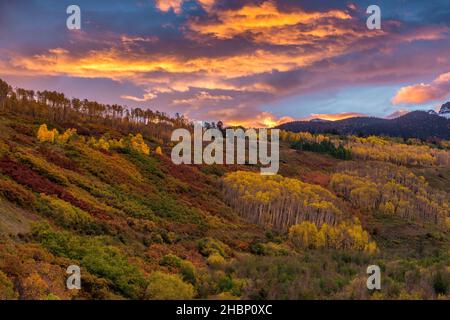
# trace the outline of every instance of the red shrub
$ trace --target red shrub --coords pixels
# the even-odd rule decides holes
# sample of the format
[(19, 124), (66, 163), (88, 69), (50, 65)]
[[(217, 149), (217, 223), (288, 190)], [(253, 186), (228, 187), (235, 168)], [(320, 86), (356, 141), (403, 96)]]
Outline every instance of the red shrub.
[(76, 163), (70, 159), (66, 157), (62, 156), (48, 148), (42, 145), (41, 145), (38, 150), (48, 161), (53, 163), (58, 166), (69, 170), (76, 171), (78, 172), (78, 168)]
[(10, 201), (18, 204), (24, 207), (32, 207), (35, 200), (34, 194), (26, 189), (22, 186), (17, 184), (12, 183), (12, 181), (8, 181), (6, 180), (0, 179), (0, 194)]
[(39, 193), (44, 193), (50, 195), (56, 195), (61, 199), (68, 202), (77, 207), (93, 215), (103, 219), (108, 219), (109, 217), (104, 211), (93, 207), (91, 205), (80, 199), (75, 198), (72, 194), (68, 193), (64, 188), (39, 175), (23, 164), (14, 161), (6, 156), (0, 162), (0, 172), (12, 178), (18, 183), (26, 186)]
[(16, 123), (11, 124), (9, 126), (17, 132), (28, 136), (34, 136), (34, 131), (32, 127), (31, 127)]

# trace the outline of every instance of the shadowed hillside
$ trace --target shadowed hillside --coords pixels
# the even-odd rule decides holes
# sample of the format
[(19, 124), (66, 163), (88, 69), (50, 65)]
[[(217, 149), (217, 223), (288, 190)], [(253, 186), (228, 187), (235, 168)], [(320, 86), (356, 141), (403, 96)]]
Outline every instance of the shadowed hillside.
[(450, 119), (422, 111), (415, 111), (394, 119), (387, 119), (364, 117), (350, 118), (342, 120), (321, 122), (315, 121), (298, 121), (282, 124), (276, 128), (295, 132), (328, 133), (346, 135), (358, 135), (362, 136), (375, 135), (381, 135), (394, 137), (428, 139), (435, 138), (446, 139), (450, 139)]

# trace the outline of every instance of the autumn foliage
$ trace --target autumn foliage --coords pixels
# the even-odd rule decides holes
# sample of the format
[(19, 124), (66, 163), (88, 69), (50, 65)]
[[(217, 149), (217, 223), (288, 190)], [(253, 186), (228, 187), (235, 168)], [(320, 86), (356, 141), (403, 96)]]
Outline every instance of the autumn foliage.
[[(1, 81), (0, 111), (0, 299), (371, 299), (449, 299), (450, 283), (448, 264), (450, 239), (448, 141), (433, 143), (398, 138), (345, 136), (282, 132), (279, 176), (261, 176), (256, 165), (226, 165), (204, 166), (176, 165), (165, 155), (172, 145), (168, 143), (172, 129), (180, 127), (191, 129), (189, 122), (179, 114), (172, 118), (160, 112), (102, 104), (88, 100), (68, 99), (58, 92), (15, 89)], [(368, 291), (365, 284), (367, 266), (376, 263), (383, 267), (383, 291), (375, 293)], [(82, 267), (82, 290), (66, 290), (66, 268), (73, 263)], [(300, 149), (291, 147), (300, 140)]]
[(371, 253), (375, 253), (377, 249), (375, 242), (370, 241), (368, 232), (364, 231), (361, 225), (357, 222), (350, 223), (346, 222), (341, 223), (336, 226), (331, 226), (325, 223), (318, 228), (315, 224), (307, 221), (292, 226), (289, 230), (289, 238), (293, 245), (298, 248), (318, 249), (323, 248), (331, 248), (343, 250), (359, 250)]
[(339, 207), (339, 200), (329, 191), (319, 186), (305, 183), (297, 179), (286, 178), (279, 175), (271, 176), (264, 176), (257, 173), (239, 171), (228, 174), (224, 179), (225, 198), (239, 213), (250, 221), (272, 228), (279, 230), (287, 230), (290, 226), (303, 221), (310, 221), (318, 225), (325, 223), (331, 225), (335, 225), (343, 218), (343, 214)]
[(367, 211), (377, 211), (384, 214), (397, 215), (403, 218), (410, 219), (417, 219), (431, 222), (437, 224), (442, 224), (447, 216), (450, 209), (447, 195), (445, 193), (433, 190), (428, 184), (423, 177), (418, 177), (406, 169), (387, 164), (379, 164), (373, 163), (369, 165), (344, 164), (340, 167), (338, 172), (333, 175), (330, 182), (330, 186), (335, 192), (344, 197), (357, 206)]

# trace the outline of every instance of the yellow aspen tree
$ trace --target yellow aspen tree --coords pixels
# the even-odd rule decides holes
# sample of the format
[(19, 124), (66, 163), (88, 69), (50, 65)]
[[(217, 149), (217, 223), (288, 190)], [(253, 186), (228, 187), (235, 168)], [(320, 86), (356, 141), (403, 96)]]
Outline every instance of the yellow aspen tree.
[(58, 131), (56, 129), (50, 130), (49, 131), (46, 124), (42, 124), (39, 128), (37, 133), (37, 137), (40, 142), (48, 142), (53, 143), (58, 135)]
[(100, 149), (108, 151), (110, 147), (109, 143), (103, 138), (100, 138), (96, 144), (96, 147)]
[(307, 221), (302, 222), (302, 223), (292, 226), (289, 231), (289, 238), (295, 247), (300, 248), (307, 248), (312, 249), (317, 248), (317, 243), (318, 231), (316, 225)]
[(145, 143), (141, 134), (140, 133), (135, 136), (132, 136), (131, 139), (131, 148), (136, 151), (144, 154), (149, 155), (150, 153), (150, 149), (146, 143)]
[(77, 132), (77, 130), (75, 129), (68, 129), (62, 134), (57, 136), (57, 137), (56, 141), (61, 144), (67, 143), (73, 135), (74, 136)]

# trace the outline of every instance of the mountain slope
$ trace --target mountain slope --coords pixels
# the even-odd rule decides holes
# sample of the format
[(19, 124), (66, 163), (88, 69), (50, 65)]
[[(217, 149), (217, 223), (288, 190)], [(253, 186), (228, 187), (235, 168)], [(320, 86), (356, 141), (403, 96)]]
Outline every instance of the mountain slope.
[(367, 117), (362, 117), (352, 118), (330, 122), (315, 122), (297, 121), (283, 124), (277, 127), (277, 128), (289, 131), (296, 132), (327, 133), (334, 133), (344, 135), (383, 135), (396, 137), (425, 139), (434, 137), (444, 139), (450, 139), (450, 120), (440, 116), (421, 111), (415, 111), (394, 119), (386, 119)]
[[(450, 156), (448, 141), (440, 141), (439, 146), (413, 141), (407, 144), (399, 143), (397, 139), (324, 136), (281, 132), (280, 173), (271, 177), (261, 176), (257, 165), (174, 165), (170, 159), (172, 130), (181, 126), (193, 130), (192, 126), (180, 117), (173, 119), (161, 113), (103, 105), (85, 100), (80, 110), (78, 102), (64, 99), (64, 95), (48, 95), (46, 99), (31, 99), (32, 94), (19, 96), (11, 89), (0, 102), (0, 299), (348, 299), (449, 298), (448, 262), (450, 250), (447, 184)], [(292, 139), (308, 139), (317, 144), (334, 138), (353, 154), (346, 160), (317, 152), (293, 150)], [(375, 294), (366, 290), (367, 266), (375, 262), (383, 267), (383, 291)], [(82, 271), (82, 290), (67, 290), (66, 285), (66, 270), (69, 265), (79, 265)]]

